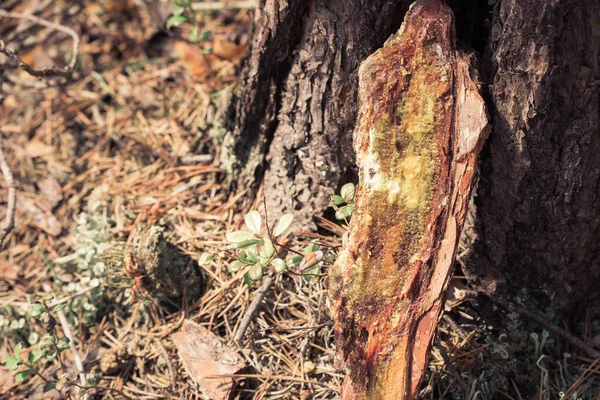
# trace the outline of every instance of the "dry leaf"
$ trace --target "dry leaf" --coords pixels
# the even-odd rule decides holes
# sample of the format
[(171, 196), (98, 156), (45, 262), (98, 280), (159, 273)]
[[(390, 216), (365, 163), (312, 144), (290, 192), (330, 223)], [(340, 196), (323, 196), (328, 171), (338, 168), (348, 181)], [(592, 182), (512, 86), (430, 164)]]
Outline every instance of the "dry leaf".
[(56, 236), (60, 235), (62, 228), (61, 224), (51, 212), (42, 209), (31, 200), (27, 198), (17, 195), (17, 208), (24, 214), (31, 219), (34, 225), (52, 236)]
[(201, 49), (197, 47), (193, 47), (186, 43), (180, 41), (174, 43), (174, 49), (179, 58), (183, 61), (190, 74), (198, 78), (205, 78), (211, 71), (210, 65), (206, 55), (202, 53)]
[(0, 278), (5, 280), (16, 281), (18, 277), (18, 270), (16, 266), (12, 263), (8, 261), (4, 260), (3, 260), (1, 261), (0, 262)]
[(238, 61), (242, 59), (246, 54), (246, 46), (242, 45), (238, 45), (223, 39), (217, 39), (213, 44), (213, 54), (214, 54), (221, 58), (232, 61)]
[(44, 203), (49, 209), (53, 209), (63, 198), (62, 188), (59, 182), (53, 177), (48, 177), (43, 179), (37, 183), (38, 188), (41, 196)]
[(56, 64), (52, 58), (48, 55), (43, 46), (38, 45), (33, 48), (31, 52), (25, 54), (24, 57), (26, 57), (28, 61), (26, 61), (29, 65), (36, 69), (50, 69), (56, 67)]
[(48, 145), (38, 140), (34, 140), (29, 142), (26, 146), (26, 151), (30, 158), (34, 158), (46, 155), (52, 154), (54, 150), (53, 146)]
[(212, 376), (233, 374), (245, 367), (244, 359), (234, 350), (224, 345), (217, 336), (205, 328), (190, 320), (185, 320), (181, 329), (171, 337), (178, 350), (179, 356), (188, 374), (200, 387), (207, 395), (216, 400), (223, 400), (227, 399), (233, 383), (232, 378), (208, 378)]

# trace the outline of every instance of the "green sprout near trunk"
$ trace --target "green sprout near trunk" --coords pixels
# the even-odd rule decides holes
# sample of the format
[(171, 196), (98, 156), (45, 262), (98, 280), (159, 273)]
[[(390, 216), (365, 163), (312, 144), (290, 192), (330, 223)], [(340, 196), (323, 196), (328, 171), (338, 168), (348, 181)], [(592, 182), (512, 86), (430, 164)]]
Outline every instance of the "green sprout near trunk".
[(236, 255), (235, 260), (230, 263), (228, 267), (229, 272), (233, 274), (243, 269), (246, 269), (244, 280), (246, 284), (251, 285), (261, 280), (266, 270), (271, 269), (277, 273), (284, 272), (288, 267), (286, 261), (280, 257), (280, 255), (276, 249), (274, 242), (276, 238), (282, 236), (291, 226), (294, 218), (293, 214), (284, 214), (279, 220), (272, 230), (267, 226), (267, 235), (261, 234), (262, 225), (262, 216), (258, 211), (252, 210), (246, 214), (244, 218), (245, 224), (248, 230), (240, 230), (229, 233), (226, 238), (229, 243), (228, 249), (236, 250)]

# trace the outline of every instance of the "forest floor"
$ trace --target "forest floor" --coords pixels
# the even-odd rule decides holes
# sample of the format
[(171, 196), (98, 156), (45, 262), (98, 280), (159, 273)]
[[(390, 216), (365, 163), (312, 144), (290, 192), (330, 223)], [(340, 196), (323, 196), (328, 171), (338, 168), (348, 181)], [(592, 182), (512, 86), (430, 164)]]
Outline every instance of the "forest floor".
[[(233, 340), (262, 283), (245, 284), (243, 270), (230, 273), (226, 234), (242, 228), (246, 211), (239, 204), (248, 191), (230, 192), (219, 168), (219, 138), (211, 137), (209, 128), (224, 115), (252, 34), (247, 10), (183, 11), (185, 18), (173, 19), (174, 4), (119, 0), (80, 2), (6, 0), (3, 9), (33, 15), (74, 29), (81, 39), (77, 69), (69, 83), (34, 78), (0, 56), (0, 127), (3, 148), (17, 185), (16, 224), (0, 255), (0, 357), (24, 358), (16, 374), (0, 366), (0, 398), (148, 398), (205, 399), (208, 394), (223, 400), (232, 387), (234, 398), (305, 399), (336, 399), (344, 375), (335, 368), (332, 326), (327, 307), (326, 273), (329, 263), (322, 264), (324, 273), (311, 279), (293, 272), (275, 275), (239, 344)], [(457, 273), (447, 314), (442, 318), (423, 390), (423, 398), (576, 398), (593, 398), (600, 366), (584, 356), (571, 355), (562, 340), (552, 336), (514, 314), (507, 314), (481, 299), (463, 299), (467, 282)], [(22, 19), (0, 18), (0, 38), (27, 63), (37, 69), (66, 66), (72, 54), (73, 39), (63, 32)], [(289, 235), (289, 247), (301, 250), (317, 244), (332, 258), (340, 244), (346, 225), (315, 215), (319, 231)], [(500, 312), (515, 324), (500, 330), (490, 322)], [(268, 220), (259, 193), (253, 206)], [(157, 231), (162, 244), (148, 249)], [(8, 192), (3, 181), (0, 196), (4, 203)], [(53, 349), (60, 350), (53, 360), (45, 360)], [(155, 263), (168, 263), (167, 272)], [(180, 24), (165, 30), (167, 22)]]

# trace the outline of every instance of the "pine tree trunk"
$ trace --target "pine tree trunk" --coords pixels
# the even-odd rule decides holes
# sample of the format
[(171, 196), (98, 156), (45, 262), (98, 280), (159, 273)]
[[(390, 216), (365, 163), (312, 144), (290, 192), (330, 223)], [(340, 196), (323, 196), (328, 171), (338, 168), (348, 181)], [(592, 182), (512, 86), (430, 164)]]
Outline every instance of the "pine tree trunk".
[(600, 177), (600, 3), (596, 0), (501, 0), (495, 7), (486, 60), (489, 66), (490, 106), (493, 128), (483, 159), (478, 195), (476, 199), (476, 226), (477, 238), (467, 265), (471, 277), (479, 281), (491, 291), (497, 287), (516, 290), (523, 289), (543, 304), (553, 304), (569, 315), (580, 306), (591, 307), (600, 297)]
[[(566, 310), (573, 310), (583, 300), (598, 300), (600, 291), (594, 290), (600, 283), (600, 218), (600, 170), (599, 93), (600, 2), (593, 0), (499, 0), (490, 15), (485, 14), (486, 1), (449, 1), (456, 8), (459, 37), (480, 50), (483, 67), (489, 72), (481, 77), (489, 90), (488, 104), (494, 128), (483, 154), (480, 185), (476, 199), (475, 239), (466, 264), (470, 277), (492, 290), (498, 287), (531, 289)], [(351, 138), (356, 118), (357, 69), (361, 62), (381, 45), (399, 27), (410, 0), (362, 2), (358, 0), (335, 1), (263, 0), (256, 12), (252, 49), (227, 117), (223, 164), (239, 187), (255, 187), (262, 178), (270, 212), (295, 211), (304, 223), (309, 223), (312, 213), (324, 210), (334, 189), (356, 173)], [(489, 30), (472, 28), (489, 24)]]
[(239, 86), (233, 98), (226, 124), (222, 161), (237, 187), (257, 189), (256, 182), (262, 181), (268, 209), (273, 218), (284, 212), (293, 211), (299, 224), (305, 226), (312, 224), (312, 215), (326, 208), (334, 189), (339, 185), (350, 180), (355, 172), (355, 164), (352, 146), (352, 131), (356, 120), (357, 72), (360, 63), (378, 48), (400, 25), (409, 1), (314, 0), (263, 0), (255, 14), (252, 48)]
[[(478, 50), (483, 72), (481, 78), (493, 129), (481, 155), (479, 189), (470, 209), (473, 226), (463, 240), (470, 250), (464, 264), (469, 278), (490, 292), (519, 293), (572, 317), (580, 316), (582, 306), (594, 312), (600, 298), (600, 163), (600, 3), (596, 0), (500, 0), (488, 7), (488, 0), (447, 0), (455, 11), (459, 39)], [(335, 188), (356, 175), (355, 158), (351, 145), (357, 114), (358, 66), (398, 29), (411, 0), (343, 0), (263, 0), (255, 15), (252, 49), (223, 127), (224, 137), (223, 164), (237, 188), (251, 188), (250, 199), (257, 192), (256, 182), (262, 182), (270, 216), (292, 210), (304, 226), (309, 225), (313, 213), (324, 211)]]

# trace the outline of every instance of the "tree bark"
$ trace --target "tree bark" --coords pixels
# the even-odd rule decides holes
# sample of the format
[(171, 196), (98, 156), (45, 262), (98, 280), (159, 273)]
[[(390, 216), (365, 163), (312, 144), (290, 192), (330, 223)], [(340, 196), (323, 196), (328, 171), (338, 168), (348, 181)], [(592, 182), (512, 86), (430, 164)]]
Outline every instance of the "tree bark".
[(359, 181), (349, 235), (330, 275), (330, 289), (335, 325), (336, 345), (341, 363), (348, 374), (342, 389), (342, 399), (414, 399), (424, 373), (429, 350), (444, 300), (444, 295), (453, 267), (456, 249), (466, 215), (478, 153), (488, 132), (488, 122), (484, 102), (472, 77), (472, 58), (456, 49), (453, 12), (440, 0), (419, 0), (411, 7), (400, 30), (386, 42), (385, 46), (362, 63), (359, 74), (359, 115), (354, 136), (354, 143), (359, 169)]
[(484, 154), (480, 184), (476, 201), (476, 240), (466, 264), (470, 277), (480, 282), (490, 291), (500, 288), (518, 290), (540, 300), (542, 305), (552, 304), (571, 316), (578, 306), (591, 307), (600, 297), (600, 212), (600, 58), (600, 2), (593, 0), (534, 0), (530, 1), (502, 0), (495, 7), (487, 57), (490, 70), (490, 101), (494, 129)]
[[(583, 306), (596, 313), (600, 294), (600, 169), (600, 3), (596, 0), (498, 0), (488, 16), (485, 0), (449, 1), (457, 13), (459, 37), (479, 51), (485, 73), (482, 77), (493, 126), (490, 139), (482, 151), (479, 188), (470, 208), (473, 227), (462, 240), (470, 250), (464, 264), (468, 278), (490, 292), (516, 293), (552, 306), (563, 315), (578, 316)], [(303, 227), (309, 225), (314, 212), (324, 211), (335, 188), (356, 174), (351, 138), (357, 114), (357, 70), (361, 62), (376, 50), (399, 27), (410, 0), (343, 0), (262, 0), (256, 13), (252, 49), (223, 128), (224, 142), (222, 160), (235, 186), (256, 192), (256, 182), (262, 182), (270, 216), (293, 211)]]
[[(473, 210), (475, 227), (465, 242), (472, 250), (465, 261), (468, 276), (488, 289), (522, 289), (569, 312), (600, 297), (600, 254), (599, 187), (600, 177), (599, 90), (600, 3), (594, 0), (499, 0), (494, 7), (489, 33), (482, 29), (484, 15), (472, 11), (481, 5), (475, 1), (457, 5), (460, 33), (477, 47), (485, 40), (484, 66), (489, 70), (482, 78), (488, 85), (493, 128), (489, 144), (484, 150), (480, 185)], [(256, 14), (252, 48), (239, 88), (234, 95), (225, 127), (223, 163), (238, 187), (252, 187), (263, 178), (269, 213), (295, 212), (302, 225), (309, 225), (312, 213), (324, 210), (334, 189), (342, 182), (350, 180), (355, 172), (351, 138), (356, 116), (357, 66), (383, 42), (399, 25), (409, 1), (373, 1), (363, 6), (359, 0), (335, 1), (263, 0)], [(474, 35), (473, 26), (480, 26)]]
[(352, 131), (356, 119), (357, 71), (361, 62), (378, 48), (399, 26), (410, 1), (314, 0), (263, 0), (254, 18), (255, 27), (251, 52), (240, 85), (233, 98), (225, 128), (224, 148), (221, 159), (237, 187), (256, 189), (256, 182), (262, 181), (268, 209), (273, 218), (284, 212), (294, 211), (298, 226), (305, 227), (311, 225), (314, 212), (326, 209), (335, 187), (350, 180), (355, 172), (355, 162), (351, 145)]

